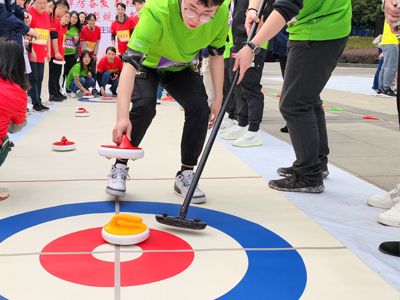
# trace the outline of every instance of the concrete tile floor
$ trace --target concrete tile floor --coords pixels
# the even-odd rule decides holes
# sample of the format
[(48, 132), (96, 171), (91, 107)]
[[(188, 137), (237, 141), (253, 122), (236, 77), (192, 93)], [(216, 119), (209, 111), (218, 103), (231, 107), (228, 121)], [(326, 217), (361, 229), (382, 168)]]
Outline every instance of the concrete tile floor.
[[(374, 97), (372, 89), (366, 86), (361, 94), (359, 85), (355, 92), (343, 91), (331, 87), (324, 90), (322, 94), (322, 98), (327, 106), (326, 113), (329, 141), (331, 152), (329, 159), (331, 163), (383, 189), (388, 190), (392, 189), (394, 185), (400, 182), (400, 133), (398, 129), (397, 120), (396, 102), (394, 98)], [(265, 63), (262, 83), (265, 96), (265, 105), (262, 129), (279, 138), (290, 143), (289, 134), (279, 132), (285, 123), (278, 109), (279, 100), (278, 96), (280, 93), (282, 82), (270, 79), (280, 77), (280, 69), (277, 63)], [(356, 68), (338, 67), (333, 74), (343, 80), (360, 80), (364, 82), (372, 81), (375, 72), (375, 68)], [(364, 120), (363, 115), (371, 115), (380, 119), (376, 121)], [(331, 111), (328, 107), (339, 107), (343, 110), (339, 112)]]

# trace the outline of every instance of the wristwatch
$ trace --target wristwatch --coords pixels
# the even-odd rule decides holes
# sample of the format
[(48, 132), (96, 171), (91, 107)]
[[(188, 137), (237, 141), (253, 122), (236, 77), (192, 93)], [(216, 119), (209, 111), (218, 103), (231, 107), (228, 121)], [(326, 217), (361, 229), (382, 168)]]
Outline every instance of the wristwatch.
[(252, 50), (254, 55), (257, 55), (260, 51), (260, 47), (255, 45), (254, 43), (250, 41), (251, 42), (249, 42), (245, 45), (249, 46), (251, 50)]

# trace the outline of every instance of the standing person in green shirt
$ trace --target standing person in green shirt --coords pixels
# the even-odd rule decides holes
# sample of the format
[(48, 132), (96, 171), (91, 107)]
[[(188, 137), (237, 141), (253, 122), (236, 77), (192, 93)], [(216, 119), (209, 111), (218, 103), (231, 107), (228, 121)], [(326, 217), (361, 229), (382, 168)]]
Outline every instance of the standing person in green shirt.
[[(68, 25), (68, 30), (65, 36), (64, 45), (64, 58), (65, 62), (64, 71), (64, 82), (72, 67), (76, 64), (78, 56), (78, 52), (77, 51), (79, 43), (79, 38), (81, 26), (79, 19), (79, 14), (75, 11), (71, 11), (71, 17), (70, 22)], [(70, 92), (67, 86), (65, 91)]]
[[(291, 167), (282, 167), (277, 170), (278, 174), (286, 178), (269, 181), (269, 187), (280, 191), (320, 193), (324, 190), (323, 180), (329, 173), (327, 167), (329, 150), (325, 116), (320, 95), (336, 66), (337, 62), (343, 51), (351, 29), (351, 19), (352, 15), (351, 0), (277, 0), (274, 5), (274, 10), (253, 39), (237, 55), (234, 69), (240, 68), (240, 81), (253, 59), (253, 52), (257, 51), (259, 45), (273, 37), (289, 22), (288, 30), (289, 34), (288, 51), (288, 57), (280, 104), (280, 110), (287, 123), (288, 128), (296, 159)], [(246, 22), (247, 30), (255, 22), (259, 21), (256, 15), (260, 0), (250, 0)]]
[[(139, 146), (156, 113), (156, 94), (159, 81), (166, 90), (184, 109), (185, 113), (185, 120), (181, 142), (181, 168), (176, 175), (174, 189), (179, 196), (185, 197), (194, 176), (193, 170), (196, 165), (204, 143), (208, 127), (212, 127), (220, 110), (223, 94), (224, 61), (223, 57), (224, 47), (228, 31), (228, 9), (226, 5), (222, 5), (225, 0), (149, 0), (139, 14), (140, 21), (137, 25), (129, 42), (127, 51), (123, 55), (124, 66), (120, 78), (117, 106), (117, 120), (113, 132), (113, 141), (118, 144), (123, 134), (130, 136), (132, 145)], [(210, 63), (214, 92), (214, 100), (210, 109), (207, 102), (208, 98), (202, 81), (199, 74), (192, 69), (197, 62), (198, 54), (202, 48), (207, 48), (211, 56)], [(127, 160), (117, 160), (110, 172), (106, 192), (111, 195), (124, 196), (126, 191), (126, 179), (128, 175)], [(197, 186), (191, 203), (206, 203), (206, 196)]]

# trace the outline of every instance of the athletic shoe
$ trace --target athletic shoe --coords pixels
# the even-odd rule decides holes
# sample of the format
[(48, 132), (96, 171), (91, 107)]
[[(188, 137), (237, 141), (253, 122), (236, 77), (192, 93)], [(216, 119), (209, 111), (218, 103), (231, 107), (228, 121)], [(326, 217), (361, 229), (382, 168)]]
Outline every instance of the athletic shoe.
[(82, 97), (85, 95), (83, 91), (79, 90), (75, 93), (75, 94), (77, 98), (81, 98)]
[(244, 127), (237, 125), (238, 126), (233, 126), (228, 129), (224, 132), (222, 133), (220, 137), (225, 140), (234, 140), (238, 139), (243, 136), (247, 131), (248, 133), (248, 126)]
[(395, 256), (398, 257), (400, 257), (400, 241), (388, 241), (380, 244), (379, 249), (382, 253)]
[(0, 188), (0, 201), (7, 199), (9, 196), (9, 194), (8, 189), (4, 188)]
[(384, 90), (383, 93), (383, 94), (387, 96), (396, 97), (396, 93), (391, 89), (386, 89), (388, 90)]
[(50, 109), (42, 104), (40, 104), (41, 109), (44, 111), (48, 111)]
[(312, 181), (302, 178), (301, 178), (296, 175), (293, 175), (277, 180), (269, 180), (269, 187), (273, 189), (281, 191), (294, 192), (318, 193), (320, 193), (324, 191), (323, 181)]
[(159, 105), (161, 104), (161, 99), (159, 98), (156, 99), (156, 104)]
[(396, 227), (400, 227), (400, 202), (398, 202), (390, 209), (378, 215), (378, 222), (385, 225), (390, 226)]
[(224, 117), (220, 127), (219, 130), (222, 131), (223, 131), (233, 126), (237, 125), (237, 121), (228, 117)]
[(368, 205), (379, 208), (388, 209), (389, 209), (395, 205), (396, 203), (400, 202), (400, 183), (393, 188), (393, 189), (388, 192), (386, 192), (382, 195), (371, 195), (368, 199), (367, 201)]
[[(280, 167), (282, 168), (278, 168), (277, 171), (278, 175), (285, 177), (291, 176), (295, 174), (294, 168), (292, 167)], [(322, 178), (324, 179), (328, 177), (329, 173), (328, 169), (326, 167), (322, 172)]]
[(32, 110), (35, 112), (42, 112), (43, 110), (41, 106), (42, 105), (33, 105)]
[(238, 139), (233, 141), (232, 144), (233, 146), (238, 147), (254, 147), (263, 145), (263, 139), (258, 132), (259, 131), (255, 132), (249, 131), (246, 133)]
[[(184, 198), (185, 198), (191, 184), (193, 180), (194, 174), (195, 173), (191, 170), (187, 170), (183, 171), (179, 171), (177, 174), (175, 179), (174, 190), (176, 194)], [(200, 190), (198, 186), (197, 186), (192, 197), (192, 199), (191, 203), (195, 204), (199, 204), (206, 203), (207, 201), (205, 194)]]
[(94, 87), (91, 91), (92, 95), (96, 98), (101, 96), (101, 95), (99, 91), (96, 89)]
[(113, 196), (125, 196), (126, 190), (126, 180), (130, 178), (129, 177), (128, 173), (129, 169), (126, 165), (118, 163), (115, 166), (113, 165), (108, 176), (108, 183), (106, 189), (106, 193)]

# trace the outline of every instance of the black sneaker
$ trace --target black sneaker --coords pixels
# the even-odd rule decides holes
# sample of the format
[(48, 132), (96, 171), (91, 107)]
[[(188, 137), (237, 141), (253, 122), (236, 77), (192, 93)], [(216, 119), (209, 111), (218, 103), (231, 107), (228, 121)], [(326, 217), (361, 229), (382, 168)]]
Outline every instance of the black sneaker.
[[(282, 168), (278, 168), (277, 171), (278, 175), (285, 177), (291, 176), (295, 174), (293, 167), (280, 167)], [(328, 177), (329, 173), (330, 172), (326, 169), (322, 171), (322, 178), (324, 179)]]
[(100, 92), (96, 89), (94, 87), (91, 92), (94, 97), (96, 98), (101, 96)]
[(318, 193), (320, 193), (324, 191), (323, 181), (312, 181), (298, 177), (297, 175), (292, 175), (282, 179), (274, 180), (270, 180), (268, 184), (270, 188), (281, 191), (294, 192)]
[(42, 105), (34, 105), (32, 109), (33, 111), (38, 112), (42, 112), (43, 110), (41, 106)]
[(287, 126), (282, 127), (280, 130), (282, 133), (288, 133), (288, 129)]
[(396, 97), (396, 93), (391, 89), (386, 89), (388, 90), (384, 90), (383, 93), (384, 94), (388, 96)]
[(58, 98), (62, 100), (66, 100), (67, 98), (68, 97), (60, 93), (57, 95), (57, 99)]
[(52, 95), (49, 97), (49, 101), (54, 102), (60, 102), (64, 100), (62, 99), (61, 98), (57, 96)]
[(43, 111), (47, 111), (50, 109), (42, 104), (40, 104), (41, 110)]

